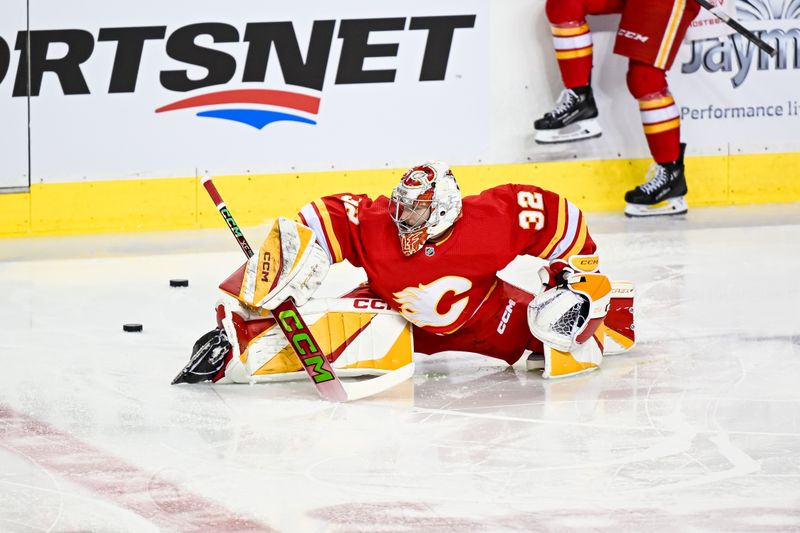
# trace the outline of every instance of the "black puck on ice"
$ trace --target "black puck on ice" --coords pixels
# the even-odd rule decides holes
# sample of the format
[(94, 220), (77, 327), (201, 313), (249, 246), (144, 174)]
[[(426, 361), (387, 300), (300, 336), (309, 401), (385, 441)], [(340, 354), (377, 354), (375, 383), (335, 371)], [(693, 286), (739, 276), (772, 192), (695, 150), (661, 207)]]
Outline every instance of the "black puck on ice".
[(128, 323), (130, 324), (124, 324), (123, 327), (123, 331), (128, 332), (140, 332), (144, 329), (143, 328), (142, 324)]
[(189, 283), (187, 279), (171, 279), (169, 283), (171, 287), (188, 287)]

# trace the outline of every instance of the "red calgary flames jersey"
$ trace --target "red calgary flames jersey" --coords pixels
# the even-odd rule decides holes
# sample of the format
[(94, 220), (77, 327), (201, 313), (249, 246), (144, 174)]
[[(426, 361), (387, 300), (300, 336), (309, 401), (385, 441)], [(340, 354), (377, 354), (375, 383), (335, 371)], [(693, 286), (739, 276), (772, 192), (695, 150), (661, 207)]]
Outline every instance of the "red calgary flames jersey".
[(519, 255), (527, 254), (549, 260), (594, 252), (596, 247), (588, 232), (583, 214), (572, 203), (552, 192), (528, 185), (502, 185), (463, 199), (462, 215), (455, 223), (451, 233), (438, 242), (426, 244), (419, 252), (407, 257), (401, 251), (397, 229), (388, 212), (388, 198), (381, 196), (374, 200), (360, 194), (341, 194), (322, 198), (307, 205), (300, 211), (300, 220), (315, 231), (319, 243), (334, 263), (346, 260), (366, 271), (372, 290), (416, 326), (433, 333), (447, 334), (457, 330), (474, 315), (496, 287), (496, 274)]

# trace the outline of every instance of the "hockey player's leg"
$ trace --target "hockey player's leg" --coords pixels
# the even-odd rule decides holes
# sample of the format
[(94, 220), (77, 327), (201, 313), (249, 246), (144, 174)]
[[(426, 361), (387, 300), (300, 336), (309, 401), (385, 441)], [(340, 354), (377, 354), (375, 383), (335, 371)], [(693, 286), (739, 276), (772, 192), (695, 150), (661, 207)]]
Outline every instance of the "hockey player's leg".
[[(644, 132), (655, 163), (648, 174), (646, 183), (626, 193), (625, 198), (627, 204), (625, 215), (634, 217), (682, 214), (688, 211), (686, 200), (687, 189), (683, 161), (685, 146), (680, 143), (680, 118), (678, 108), (668, 88), (665, 72), (669, 69), (688, 25), (697, 12), (697, 5), (687, 7), (684, 13), (675, 13), (663, 6), (652, 5), (647, 9), (654, 9), (650, 23), (631, 13), (624, 14), (621, 25), (628, 31), (635, 32), (656, 20), (661, 22), (665, 28), (660, 47), (618, 38), (615, 51), (631, 58), (627, 78), (627, 85), (632, 95), (638, 100)], [(674, 19), (679, 22), (674, 29)], [(668, 27), (673, 27), (673, 31), (668, 31)]]
[(632, 95), (638, 100), (643, 128), (651, 153), (655, 162), (651, 167), (645, 183), (626, 193), (625, 198), (627, 205), (625, 212), (627, 216), (648, 216), (682, 214), (687, 212), (688, 208), (685, 198), (688, 191), (685, 178), (683, 158), (685, 145), (680, 143), (680, 119), (678, 107), (669, 91), (664, 70), (631, 59), (627, 76), (627, 84)]
[(598, 113), (590, 83), (593, 54), (592, 36), (586, 18), (587, 14), (615, 13), (620, 11), (624, 2), (620, 0), (548, 0), (546, 4), (546, 13), (551, 26), (555, 52), (565, 89), (561, 93), (554, 108), (534, 123), (536, 143), (552, 143), (569, 142), (601, 136), (602, 131), (597, 120)]

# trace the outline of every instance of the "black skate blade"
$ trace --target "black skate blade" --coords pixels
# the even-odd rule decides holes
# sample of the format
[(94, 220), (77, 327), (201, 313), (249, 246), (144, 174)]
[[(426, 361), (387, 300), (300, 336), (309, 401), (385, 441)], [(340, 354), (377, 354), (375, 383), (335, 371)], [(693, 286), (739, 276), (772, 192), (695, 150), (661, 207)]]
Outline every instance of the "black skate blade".
[(207, 381), (212, 381), (214, 377), (224, 366), (226, 362), (225, 355), (231, 348), (224, 331), (218, 328), (207, 332), (194, 344), (190, 360), (172, 381), (171, 384), (188, 383), (192, 384)]

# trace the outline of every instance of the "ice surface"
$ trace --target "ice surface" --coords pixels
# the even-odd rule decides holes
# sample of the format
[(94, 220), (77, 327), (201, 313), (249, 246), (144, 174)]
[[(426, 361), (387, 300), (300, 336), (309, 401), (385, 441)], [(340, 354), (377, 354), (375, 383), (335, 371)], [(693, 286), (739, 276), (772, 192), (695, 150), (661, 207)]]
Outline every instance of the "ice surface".
[[(249, 385), (168, 385), (187, 359), (193, 341), (212, 326), (217, 284), (241, 263), (241, 252), (225, 230), (136, 235), (0, 240), (0, 532), (145, 531), (423, 532), (468, 531), (739, 532), (800, 530), (800, 280), (800, 205), (692, 210), (685, 219), (627, 220), (615, 215), (589, 216), (591, 229), (601, 248), (603, 269), (614, 278), (635, 281), (638, 344), (632, 353), (607, 358), (600, 372), (560, 381), (544, 381), (539, 374), (474, 355), (450, 354), (419, 358), (413, 381), (379, 397), (344, 405), (325, 404), (307, 382)], [(334, 295), (363, 276), (355, 269), (336, 265), (322, 292)], [(530, 286), (537, 264), (521, 259), (503, 274), (512, 281)], [(143, 333), (123, 333), (122, 323), (143, 323)], [(189, 278), (189, 288), (170, 288), (171, 278)], [(263, 237), (263, 227), (246, 230), (252, 244)]]

